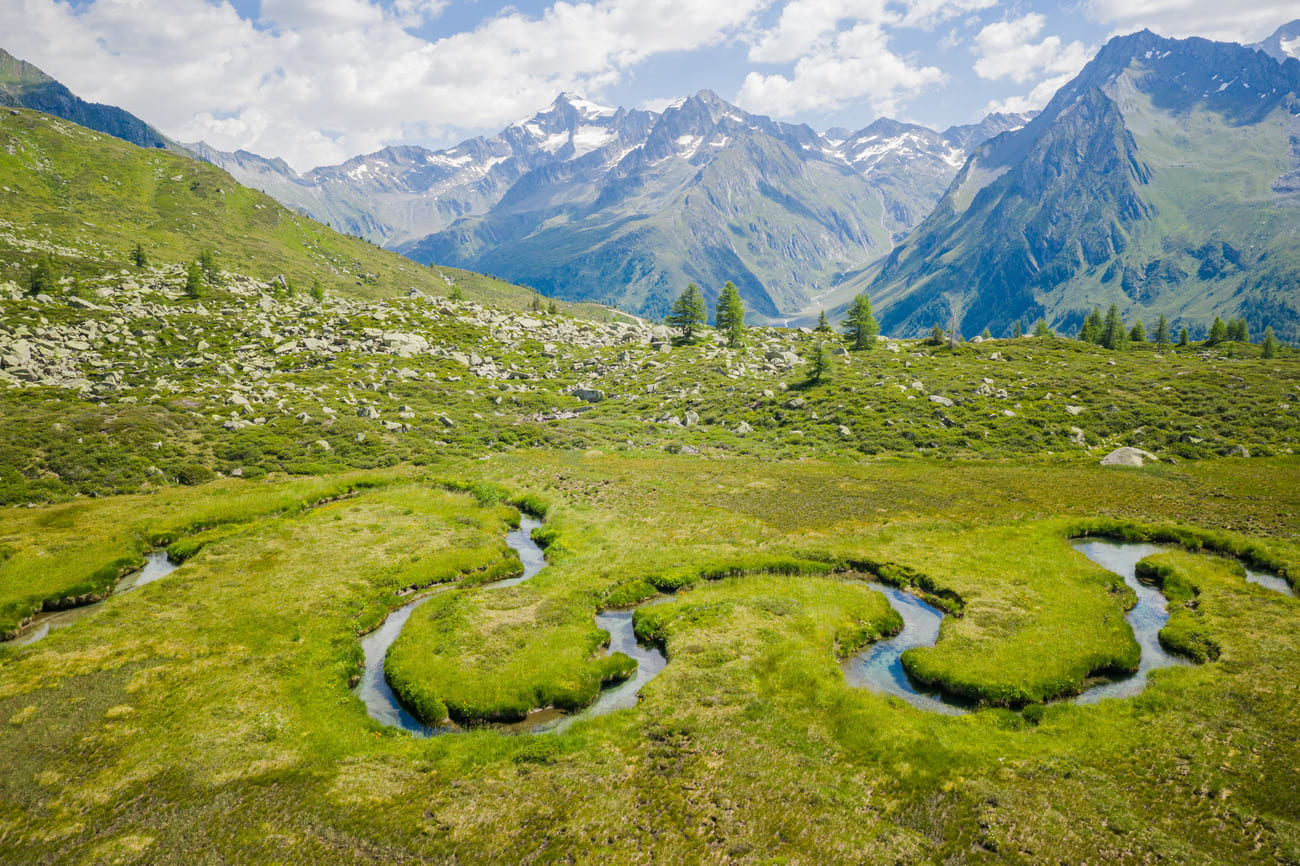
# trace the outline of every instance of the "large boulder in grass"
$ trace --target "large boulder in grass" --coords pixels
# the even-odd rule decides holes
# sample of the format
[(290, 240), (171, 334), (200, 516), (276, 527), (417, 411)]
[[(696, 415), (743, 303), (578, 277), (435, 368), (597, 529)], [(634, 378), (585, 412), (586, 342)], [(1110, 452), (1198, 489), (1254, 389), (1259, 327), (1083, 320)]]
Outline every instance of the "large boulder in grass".
[(1108, 466), (1143, 466), (1146, 460), (1159, 462), (1155, 455), (1141, 449), (1126, 446), (1116, 449), (1105, 456), (1101, 461), (1101, 465)]

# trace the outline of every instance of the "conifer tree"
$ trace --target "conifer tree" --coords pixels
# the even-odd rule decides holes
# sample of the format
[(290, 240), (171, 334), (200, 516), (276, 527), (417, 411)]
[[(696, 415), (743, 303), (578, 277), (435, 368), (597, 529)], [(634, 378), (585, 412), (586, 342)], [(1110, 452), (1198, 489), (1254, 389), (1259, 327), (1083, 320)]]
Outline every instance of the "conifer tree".
[(147, 255), (141, 243), (137, 241), (132, 250), (130, 257), (131, 262), (137, 267), (144, 268), (148, 266), (148, 260)]
[(1189, 335), (1187, 327), (1180, 328), (1180, 330), (1178, 346), (1183, 347), (1187, 347), (1189, 344)]
[(1157, 345), (1163, 348), (1169, 345), (1171, 338), (1170, 332), (1167, 320), (1163, 313), (1159, 318), (1155, 336), (1155, 341)]
[(188, 297), (196, 299), (202, 297), (204, 290), (204, 276), (200, 263), (196, 261), (189, 264), (186, 273), (185, 293)]
[(1108, 310), (1102, 331), (1101, 344), (1105, 348), (1113, 350), (1122, 350), (1127, 339), (1127, 332), (1124, 327), (1117, 305), (1112, 303)]
[(828, 381), (833, 377), (833, 359), (829, 347), (824, 342), (818, 341), (812, 349), (808, 358), (810, 364), (809, 377), (808, 381), (813, 384)]
[(743, 345), (745, 328), (744, 319), (745, 314), (743, 302), (735, 285), (729, 281), (723, 287), (715, 307), (715, 327), (727, 337), (728, 345), (733, 348)]
[(310, 292), (312, 298), (318, 303), (324, 302), (325, 297), (325, 291), (320, 279), (314, 279)]
[(1266, 326), (1264, 333), (1264, 337), (1261, 349), (1261, 357), (1265, 359), (1272, 359), (1276, 357), (1277, 351), (1277, 343), (1271, 326)]
[(1081, 328), (1078, 339), (1085, 342), (1094, 343), (1100, 343), (1102, 338), (1104, 327), (1100, 309), (1095, 306), (1093, 311), (1087, 318)]
[(926, 344), (936, 346), (942, 345), (944, 341), (944, 331), (936, 322), (932, 327), (926, 340)]
[(981, 339), (988, 340), (986, 339), (991, 339), (991, 333), (987, 325), (983, 330), (981, 334)]
[[(218, 275), (215, 253), (210, 248), (203, 248), (200, 252), (198, 263), (208, 283), (212, 285), (217, 285)], [(286, 278), (286, 288), (288, 287)]]
[(1227, 326), (1228, 339), (1233, 341), (1242, 342), (1249, 342), (1249, 330), (1247, 322), (1244, 318), (1231, 319)]
[(665, 322), (670, 326), (676, 328), (681, 332), (683, 341), (688, 343), (693, 342), (700, 329), (704, 327), (707, 317), (707, 309), (705, 301), (698, 287), (692, 281), (673, 304)]
[(827, 319), (824, 308), (820, 311), (818, 323), (815, 329), (816, 332), (825, 334), (830, 333), (832, 329)]
[(864, 292), (854, 298), (847, 310), (846, 317), (841, 323), (846, 329), (846, 336), (854, 350), (872, 349), (876, 345), (879, 326), (874, 317), (868, 293)]
[(57, 282), (57, 276), (53, 262), (49, 256), (45, 256), (36, 263), (29, 272), (27, 290), (29, 295), (34, 296), (52, 291)]
[(547, 312), (551, 315), (556, 315), (559, 313), (559, 309), (555, 301), (551, 300), (548, 305)]
[(1228, 334), (1227, 327), (1220, 317), (1216, 316), (1212, 324), (1206, 341), (1206, 345), (1216, 345), (1225, 341), (1228, 339)]
[(1014, 325), (1012, 334), (1013, 338), (1021, 338), (1023, 335), (1023, 327), (1020, 319), (1017, 319)]
[(1051, 338), (1053, 334), (1045, 319), (1040, 317), (1035, 324), (1034, 331), (1034, 337), (1042, 339)]
[(1135, 343), (1147, 343), (1147, 338), (1145, 328), (1141, 320), (1138, 320), (1129, 332), (1129, 339)]

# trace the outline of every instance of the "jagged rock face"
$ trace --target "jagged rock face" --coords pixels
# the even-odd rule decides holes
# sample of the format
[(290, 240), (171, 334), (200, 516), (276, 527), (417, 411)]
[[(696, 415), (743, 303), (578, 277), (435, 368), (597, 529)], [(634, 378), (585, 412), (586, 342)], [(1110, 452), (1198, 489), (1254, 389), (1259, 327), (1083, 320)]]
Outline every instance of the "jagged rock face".
[[(869, 290), (886, 331), (910, 336), (956, 318), (963, 333), (1009, 334), (1018, 318), (1026, 327), (1040, 316), (1056, 327), (1073, 332), (1094, 305), (1117, 304), (1130, 319), (1164, 314), (1176, 324), (1203, 329), (1214, 315), (1249, 317), (1258, 331), (1268, 324), (1291, 335), (1300, 323), (1300, 303), (1283, 295), (1284, 275), (1300, 264), (1300, 244), (1293, 237), (1300, 220), (1288, 183), (1300, 162), (1294, 140), (1300, 106), (1300, 61), (1276, 62), (1261, 51), (1199, 39), (1167, 40), (1146, 32), (1112, 40), (1032, 123), (978, 147), (927, 220), (855, 287)], [(1278, 229), (1259, 244), (1258, 224)]]

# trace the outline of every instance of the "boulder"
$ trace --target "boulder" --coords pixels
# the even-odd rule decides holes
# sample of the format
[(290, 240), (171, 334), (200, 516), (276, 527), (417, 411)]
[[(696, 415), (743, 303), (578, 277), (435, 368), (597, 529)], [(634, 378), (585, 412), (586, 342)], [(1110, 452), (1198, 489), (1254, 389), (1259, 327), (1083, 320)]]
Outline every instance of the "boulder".
[(1158, 461), (1156, 456), (1141, 449), (1126, 446), (1116, 449), (1105, 456), (1101, 461), (1101, 465), (1112, 466), (1143, 466), (1145, 460)]
[(573, 396), (590, 403), (597, 403), (602, 401), (607, 398), (605, 392), (599, 389), (580, 387), (576, 387), (570, 392)]
[(1069, 427), (1069, 437), (1071, 443), (1080, 447), (1086, 447), (1087, 444), (1085, 432), (1080, 427)]
[(940, 395), (929, 395), (928, 399), (932, 402), (945, 407), (952, 407), (955, 403), (950, 399)]

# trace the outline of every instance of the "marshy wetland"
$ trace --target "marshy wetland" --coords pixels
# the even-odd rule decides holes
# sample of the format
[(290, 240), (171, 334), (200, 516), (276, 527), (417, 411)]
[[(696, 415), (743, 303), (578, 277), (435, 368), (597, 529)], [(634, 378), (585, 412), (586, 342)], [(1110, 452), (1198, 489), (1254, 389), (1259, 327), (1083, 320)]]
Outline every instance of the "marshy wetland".
[[(0, 739), (10, 770), (0, 778), (0, 857), (13, 862), (176, 860), (199, 848), (225, 860), (498, 860), (943, 861), (1086, 859), (1272, 862), (1300, 857), (1295, 804), (1300, 601), (1246, 580), (1244, 570), (1297, 573), (1295, 458), (1207, 461), (1120, 471), (1089, 465), (949, 464), (923, 461), (758, 463), (685, 457), (532, 452), (464, 463), (278, 482), (229, 480), (142, 497), (109, 498), (5, 512), (6, 570), (58, 554), (87, 568), (166, 543), (186, 553), (184, 569), (105, 603), (101, 612), (28, 646), (0, 645)], [(427, 695), (463, 718), (511, 719), (543, 706), (570, 709), (546, 735), (470, 723), (454, 736), (416, 737), (372, 715), (349, 681), (365, 672), (364, 637), (416, 597), (426, 597), (400, 631), (418, 642)], [(1139, 695), (1089, 704), (1053, 699), (1078, 691), (1096, 670), (1135, 664), (1138, 645), (1125, 620), (1134, 590), (1073, 548), (1083, 537), (1161, 542), (1141, 559), (1172, 611), (1164, 644), (1197, 662), (1151, 670)], [(947, 609), (937, 642), (911, 651), (909, 668), (976, 706), (951, 716), (855, 685), (840, 665), (898, 629), (900, 617), (870, 579), (900, 586)], [(609, 651), (598, 615), (634, 624), (637, 637), (663, 650), (667, 665), (604, 713), (581, 708), (619, 690), (599, 688)], [(534, 531), (549, 564), (519, 584), (491, 587), (492, 580), (520, 576), (521, 559), (506, 543), (524, 500), (547, 519)]]

